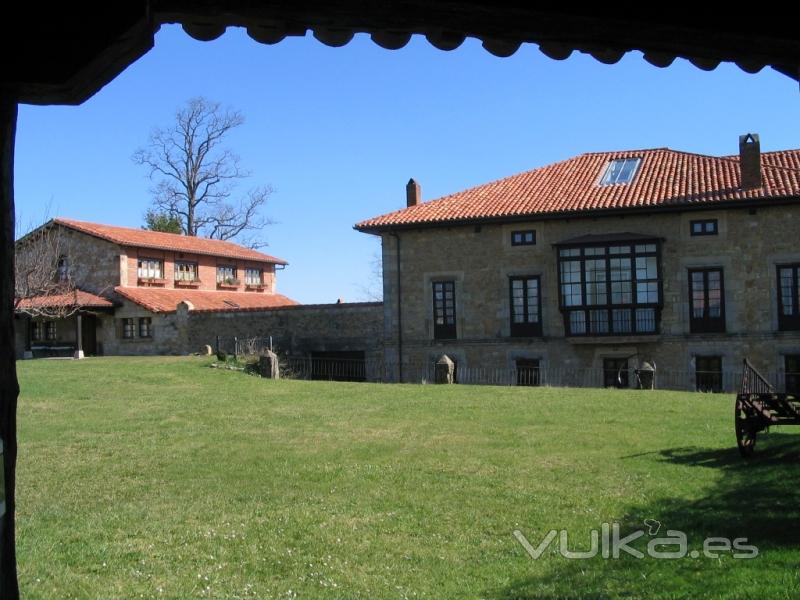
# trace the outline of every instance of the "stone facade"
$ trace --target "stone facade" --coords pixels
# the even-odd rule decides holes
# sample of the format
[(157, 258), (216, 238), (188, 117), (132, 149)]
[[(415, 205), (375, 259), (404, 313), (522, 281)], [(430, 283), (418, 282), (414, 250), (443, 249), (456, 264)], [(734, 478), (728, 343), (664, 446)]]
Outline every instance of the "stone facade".
[[(747, 357), (760, 369), (771, 373), (783, 369), (785, 355), (800, 355), (800, 331), (778, 331), (777, 264), (800, 263), (800, 207), (786, 206), (656, 213), (648, 215), (602, 216), (495, 224), (408, 229), (382, 234), (384, 277), (384, 333), (386, 362), (395, 364), (400, 356), (406, 380), (419, 374), (418, 365), (434, 363), (443, 353), (457, 360), (459, 372), (482, 367), (512, 373), (517, 359), (538, 359), (543, 372), (562, 372), (561, 383), (580, 383), (582, 370), (602, 371), (604, 358), (638, 357), (656, 363), (662, 386), (694, 389), (696, 357), (720, 356), (725, 373), (725, 388), (731, 388), (740, 370), (742, 358)], [(660, 265), (663, 304), (659, 332), (649, 335), (567, 337), (560, 305), (557, 243), (579, 236), (627, 232), (661, 238)], [(725, 333), (690, 333), (689, 268), (722, 267), (724, 282)], [(542, 336), (520, 338), (510, 336), (511, 312), (509, 282), (511, 276), (540, 276)], [(455, 282), (456, 339), (434, 340), (432, 282), (440, 279)], [(690, 236), (690, 220), (717, 219), (718, 235)], [(536, 230), (536, 245), (511, 245), (511, 232), (521, 230)]]

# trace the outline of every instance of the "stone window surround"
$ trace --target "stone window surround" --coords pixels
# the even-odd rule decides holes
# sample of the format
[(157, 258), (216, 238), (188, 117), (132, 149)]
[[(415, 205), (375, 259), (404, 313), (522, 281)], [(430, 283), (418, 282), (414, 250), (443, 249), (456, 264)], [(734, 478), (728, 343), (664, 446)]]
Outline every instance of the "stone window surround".
[[(717, 333), (726, 333), (726, 299), (725, 270), (721, 267), (711, 266), (709, 267), (691, 267), (687, 271), (689, 294), (689, 308), (690, 330), (692, 334)], [(710, 303), (711, 273), (719, 272), (720, 312), (719, 317), (705, 316), (709, 311)], [(703, 299), (704, 315), (700, 317), (693, 317), (694, 301), (694, 291), (703, 291)], [(695, 274), (702, 274), (702, 282), (699, 288), (695, 288), (693, 278)], [(719, 331), (714, 330), (719, 327)], [(694, 323), (694, 331), (692, 329)]]
[[(800, 300), (798, 292), (798, 280), (800, 277), (800, 260), (792, 263), (777, 263), (775, 269), (777, 326), (777, 330), (784, 331), (798, 331), (797, 323), (800, 310)], [(792, 272), (793, 314), (790, 316), (784, 316), (780, 315), (782, 306), (780, 272), (781, 269), (790, 269)], [(784, 326), (781, 328), (781, 320), (784, 319)]]
[(526, 360), (538, 360), (540, 372), (540, 385), (547, 385), (546, 372), (549, 365), (549, 359), (547, 350), (531, 349), (512, 349), (507, 351), (506, 356), (506, 360), (507, 368), (509, 373), (514, 373), (516, 368), (516, 361), (519, 359)]
[[(671, 274), (678, 279), (677, 289), (679, 297), (678, 304), (679, 308), (672, 308), (679, 312), (680, 333), (692, 337), (705, 335), (716, 336), (723, 336), (729, 333), (736, 333), (740, 331), (740, 308), (734, 300), (736, 292), (740, 289), (743, 284), (741, 277), (733, 276), (739, 271), (733, 267), (734, 256), (709, 255), (705, 256), (680, 257), (677, 273)], [(722, 268), (724, 280), (723, 289), (723, 299), (725, 322), (725, 332), (719, 333), (692, 333), (691, 328), (691, 315), (689, 273), (689, 269), (706, 269), (709, 268)], [(664, 286), (666, 291), (668, 281), (665, 277)], [(774, 315), (777, 321), (777, 309)]]
[[(726, 211), (719, 211), (715, 210), (707, 211), (689, 211), (682, 213), (680, 223), (680, 232), (679, 237), (682, 241), (694, 244), (716, 244), (727, 237), (728, 229), (727, 216)], [(691, 235), (691, 222), (699, 220), (717, 220), (717, 233), (714, 235)]]
[[(524, 229), (516, 229), (511, 231), (511, 246), (533, 246), (537, 244), (536, 230), (531, 228), (526, 228)], [(526, 240), (525, 237), (531, 237), (530, 241)]]
[[(719, 229), (719, 223), (717, 219), (710, 219), (704, 218), (702, 219), (694, 219), (690, 221), (690, 236), (694, 237), (711, 236), (717, 236)], [(707, 231), (707, 225), (713, 225), (713, 231)], [(695, 225), (700, 225), (699, 231), (695, 231)]]
[[(724, 342), (714, 343), (709, 343), (689, 344), (687, 348), (687, 353), (688, 389), (692, 390), (696, 390), (696, 357), (708, 357), (717, 356), (721, 358), (722, 380), (722, 384), (723, 392), (731, 391), (726, 389), (726, 373), (736, 373), (736, 370), (741, 363), (742, 357), (738, 355), (736, 348)], [(738, 383), (738, 379), (734, 376), (734, 380)]]
[[(504, 224), (497, 228), (502, 238), (502, 246), (505, 251), (516, 253), (529, 253), (533, 252), (538, 253), (544, 253), (550, 257), (550, 249), (547, 243), (546, 227), (546, 223), (542, 221), (536, 222), (523, 222)], [(526, 231), (531, 230), (535, 231), (535, 244), (528, 244), (514, 245), (512, 242), (512, 234), (516, 231)]]
[(800, 252), (786, 253), (772, 254), (767, 256), (767, 263), (766, 267), (769, 273), (769, 298), (770, 332), (792, 333), (790, 332), (782, 332), (779, 328), (778, 301), (778, 278), (777, 271), (778, 265), (787, 264), (800, 264)]
[[(545, 336), (545, 328), (548, 321), (545, 317), (544, 311), (547, 296), (545, 292), (546, 283), (546, 277), (542, 272), (528, 271), (524, 272), (517, 270), (508, 270), (504, 272), (505, 280), (506, 293), (503, 298), (500, 317), (504, 320), (501, 330), (502, 337), (518, 339), (529, 337), (538, 338)], [(512, 336), (511, 329), (511, 318), (512, 314), (510, 284), (512, 278), (538, 278), (539, 323), (540, 333), (532, 336)]]
[[(715, 392), (720, 393), (726, 391), (725, 380), (725, 357), (721, 354), (704, 353), (693, 355), (694, 363), (695, 361), (693, 376), (694, 387), (695, 391), (713, 392), (716, 390), (701, 390), (697, 388), (698, 378), (698, 361), (704, 359), (719, 359), (720, 370), (719, 371), (720, 384), (719, 389)], [(715, 371), (706, 370), (705, 373), (715, 373)]]
[(433, 292), (433, 282), (450, 280), (454, 281), (456, 324), (456, 340), (464, 338), (465, 309), (464, 304), (464, 271), (439, 271), (437, 272), (424, 272), (423, 276), (425, 315), (425, 332), (426, 338), (435, 342), (445, 344), (453, 340), (438, 340), (434, 338)]

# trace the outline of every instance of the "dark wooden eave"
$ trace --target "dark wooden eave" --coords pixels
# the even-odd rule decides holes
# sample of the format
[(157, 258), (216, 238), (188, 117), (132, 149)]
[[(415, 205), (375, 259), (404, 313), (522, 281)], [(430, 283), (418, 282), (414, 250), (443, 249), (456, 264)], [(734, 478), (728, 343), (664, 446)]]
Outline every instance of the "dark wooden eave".
[(368, 33), (376, 44), (388, 49), (402, 48), (413, 35), (424, 35), (431, 44), (442, 50), (456, 49), (467, 37), (480, 39), (485, 49), (498, 56), (510, 56), (524, 43), (536, 43), (542, 52), (553, 59), (565, 59), (574, 52), (587, 52), (603, 63), (616, 63), (625, 53), (640, 50), (648, 62), (663, 68), (678, 58), (685, 58), (701, 69), (711, 70), (722, 62), (734, 62), (747, 72), (755, 72), (767, 66), (800, 81), (800, 40), (794, 22), (773, 13), (726, 9), (663, 11), (657, 16), (629, 11), (609, 11), (606, 7), (561, 9), (538, 7), (529, 2), (494, 0), (431, 1), (279, 0), (116, 0), (112, 2), (89, 1), (78, 3), (11, 2), (3, 11), (0, 39), (3, 59), (0, 69), (0, 91), (14, 95), (20, 102), (43, 104), (77, 104), (83, 102), (153, 46), (155, 33), (162, 23), (180, 23), (191, 37), (201, 40), (215, 40), (230, 26), (244, 27), (256, 41), (273, 45), (288, 36), (312, 35), (329, 46), (343, 46), (357, 33)]

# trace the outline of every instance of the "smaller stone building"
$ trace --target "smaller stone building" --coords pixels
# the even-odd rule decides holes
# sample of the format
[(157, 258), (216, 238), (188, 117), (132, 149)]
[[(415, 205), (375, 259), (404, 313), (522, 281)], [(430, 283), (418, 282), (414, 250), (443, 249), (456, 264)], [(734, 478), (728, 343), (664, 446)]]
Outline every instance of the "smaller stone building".
[[(315, 353), (346, 353), (373, 358), (380, 354), (382, 309), (380, 304), (337, 304), (304, 306), (277, 292), (277, 272), (286, 267), (287, 261), (229, 242), (57, 218), (17, 241), (18, 253), (35, 252), (46, 236), (57, 236), (59, 249), (57, 277), (64, 280), (65, 293), (18, 299), (15, 335), (18, 357), (90, 355), (137, 355), (186, 354), (200, 351), (206, 345), (216, 346), (218, 338), (272, 336), (277, 349), (288, 355), (310, 356)], [(47, 317), (48, 311), (33, 310), (47, 304), (68, 308), (54, 313), (68, 315), (63, 318)]]

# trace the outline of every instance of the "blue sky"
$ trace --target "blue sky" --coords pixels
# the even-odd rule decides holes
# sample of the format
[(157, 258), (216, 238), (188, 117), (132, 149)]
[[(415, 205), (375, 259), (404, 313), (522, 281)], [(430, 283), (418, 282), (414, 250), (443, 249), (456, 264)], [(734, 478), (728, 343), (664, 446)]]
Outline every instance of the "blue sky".
[(168, 26), (158, 32), (154, 49), (83, 105), (76, 107), (20, 106), (16, 146), (15, 184), (18, 219), (24, 227), (53, 215), (137, 227), (150, 201), (147, 173), (129, 159), (155, 125), (169, 125), (177, 108), (198, 94), (241, 110), (247, 121), (228, 136), (228, 143), (253, 175), (241, 188), (268, 183), (276, 189), (264, 213), (276, 222), (263, 232), (269, 246), (264, 250), (291, 262), (279, 276), (278, 290), (304, 303), (362, 299), (372, 282), (371, 263), (380, 249), (376, 238), (352, 230), (357, 221), (405, 206), (406, 180), (416, 178), (427, 200), (589, 151), (663, 147), (710, 154), (736, 154), (739, 133), (759, 132), (763, 151), (800, 146), (800, 96), (796, 83), (770, 70), (751, 76), (728, 64), (706, 73), (680, 59), (667, 69), (654, 68), (633, 52), (611, 67), (577, 53), (564, 62), (547, 59), (534, 45), (524, 46), (512, 58), (495, 58), (472, 39), (453, 52), (441, 52), (417, 36), (401, 51), (385, 51), (360, 34), (344, 48), (328, 48), (309, 35), (270, 46), (258, 44), (237, 28), (208, 44), (193, 40), (178, 27)]

